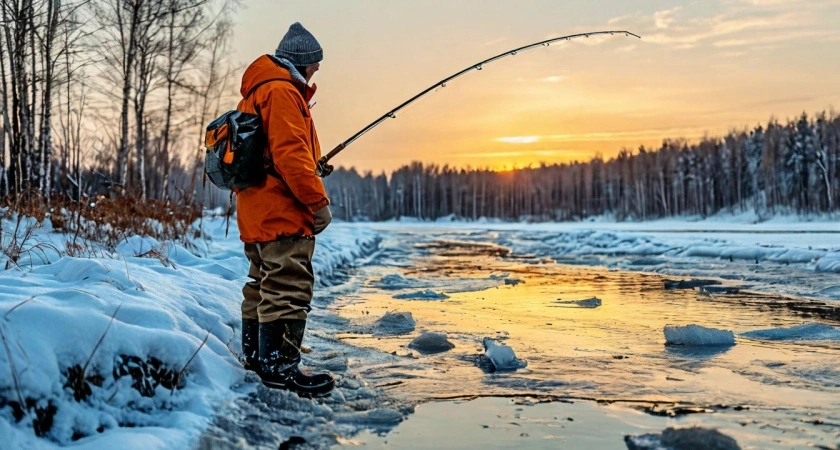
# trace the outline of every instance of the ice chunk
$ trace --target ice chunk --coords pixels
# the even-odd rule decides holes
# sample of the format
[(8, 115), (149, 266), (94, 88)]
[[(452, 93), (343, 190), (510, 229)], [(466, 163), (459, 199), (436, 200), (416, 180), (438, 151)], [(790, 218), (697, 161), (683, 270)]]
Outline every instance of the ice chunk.
[(720, 346), (735, 345), (734, 333), (730, 331), (708, 328), (692, 324), (693, 325), (682, 326), (666, 325), (664, 330), (666, 345), (701, 346)]
[(715, 294), (732, 295), (740, 293), (740, 289), (736, 287), (728, 286), (700, 286), (699, 292), (709, 294)]
[(393, 298), (403, 300), (444, 300), (449, 298), (449, 296), (442, 293), (438, 293), (428, 289), (425, 290), (409, 293), (394, 295)]
[(410, 312), (393, 312), (389, 311), (375, 323), (374, 333), (380, 335), (398, 335), (410, 333), (415, 330), (416, 322)]
[(485, 349), (484, 357), (488, 359), (493, 365), (496, 370), (514, 370), (526, 367), (527, 362), (517, 359), (515, 353), (510, 347), (500, 343), (489, 337), (484, 337), (483, 342)]
[(566, 301), (560, 300), (555, 301), (554, 303), (561, 304), (576, 305), (582, 308), (597, 308), (602, 305), (602, 301), (596, 297), (592, 297), (587, 299), (581, 300), (570, 300)]
[(398, 274), (388, 274), (377, 280), (372, 281), (370, 285), (377, 288), (387, 290), (395, 290), (413, 288), (423, 287), (422, 284), (415, 280), (408, 279)]
[(698, 427), (692, 427), (683, 429), (667, 428), (661, 435), (653, 434), (648, 434), (636, 436), (625, 436), (625, 442), (629, 450), (694, 449), (740, 450), (740, 447), (734, 439), (715, 430)]
[(709, 286), (720, 285), (721, 283), (720, 281), (712, 280), (705, 280), (694, 279), (690, 280), (664, 280), (664, 285), (665, 289), (692, 289), (704, 286)]
[(823, 273), (828, 272), (840, 273), (840, 252), (836, 252), (834, 253), (830, 253), (818, 261), (814, 271)]
[(426, 331), (412, 341), (408, 346), (408, 347), (423, 353), (438, 353), (447, 351), (455, 347), (448, 339), (446, 334), (441, 332), (434, 332)]
[(650, 266), (663, 264), (667, 263), (667, 259), (663, 258), (653, 257), (644, 257), (646, 258), (641, 258), (630, 261), (627, 265), (636, 266)]
[(778, 328), (759, 330), (742, 333), (741, 336), (756, 339), (780, 341), (824, 340), (840, 340), (840, 329), (828, 325), (817, 323), (812, 323), (784, 328)]

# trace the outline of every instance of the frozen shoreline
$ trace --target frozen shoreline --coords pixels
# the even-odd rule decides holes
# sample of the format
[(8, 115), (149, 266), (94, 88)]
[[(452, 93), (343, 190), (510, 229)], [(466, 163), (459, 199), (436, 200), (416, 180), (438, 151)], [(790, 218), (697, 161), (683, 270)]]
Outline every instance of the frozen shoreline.
[[(343, 373), (337, 396), (323, 404), (289, 398), (263, 389), (243, 372), (233, 354), (238, 348), (240, 290), (247, 270), (235, 226), (225, 239), (223, 220), (210, 220), (204, 225), (214, 240), (203, 243), (206, 257), (196, 257), (185, 249), (167, 244), (158, 253), (135, 258), (160, 244), (152, 240), (132, 238), (119, 248), (122, 254), (99, 258), (48, 258), (48, 266), (33, 258), (36, 268), (0, 273), (0, 328), (10, 343), (10, 351), (0, 351), (0, 365), (8, 365), (11, 352), (17, 374), (0, 376), (0, 392), (8, 401), (0, 406), (0, 431), (12, 446), (56, 447), (53, 442), (35, 438), (30, 425), (37, 415), (34, 405), (18, 424), (9, 403), (20, 393), (43, 407), (51, 404), (57, 407), (51, 439), (84, 448), (102, 448), (118, 441), (123, 448), (156, 448), (189, 447), (207, 436), (208, 425), (220, 433), (249, 433), (233, 423), (218, 428), (220, 404), (237, 411), (245, 398), (258, 399), (255, 414), (269, 414), (258, 405), (295, 405), (287, 416), (271, 419), (290, 422), (288, 426), (274, 425), (274, 438), (304, 435), (318, 443), (318, 433), (354, 434), (359, 429), (394, 426), (411, 408), (409, 403), (388, 404), (385, 395), (351, 370)], [(635, 224), (588, 223), (548, 224), (336, 223), (319, 239), (314, 262), (319, 283), (307, 343), (315, 352), (304, 361), (331, 370), (346, 371), (349, 358), (384, 363), (399, 361), (399, 356), (351, 347), (335, 338), (348, 324), (329, 310), (333, 298), (351, 295), (354, 283), (342, 284), (348, 275), (340, 268), (357, 263), (373, 263), (384, 255), (372, 254), (384, 232), (441, 233), (476, 245), (491, 253), (511, 248), (515, 254), (551, 258), (557, 261), (676, 276), (717, 277), (726, 269), (725, 278), (772, 292), (840, 299), (840, 275), (834, 273), (833, 259), (840, 271), (840, 224), (832, 222), (766, 223), (753, 226), (730, 222), (661, 221)], [(182, 386), (172, 390), (158, 383), (146, 397), (134, 389), (130, 377), (118, 380), (112, 374), (116, 371), (115, 355), (136, 355), (147, 365), (153, 356), (176, 374), (195, 353)], [(88, 374), (102, 375), (106, 381), (101, 387), (87, 380), (92, 395), (82, 403), (73, 400), (73, 390), (64, 387), (68, 367), (85, 365), (95, 347)], [(415, 286), (453, 293), (487, 289), (494, 286), (516, 286), (519, 280), (495, 276)], [(410, 261), (400, 254), (392, 255), (394, 266), (409, 267)], [(59, 244), (61, 236), (45, 232), (44, 238)], [(386, 290), (406, 281), (393, 276)], [(31, 327), (47, 331), (32, 340)], [(77, 431), (91, 435), (74, 442)], [(135, 423), (137, 428), (116, 427), (120, 423)], [(790, 277), (789, 283), (778, 283), (780, 277)], [(830, 267), (816, 278), (819, 267)], [(29, 355), (53, 355), (42, 360)], [(761, 257), (760, 266), (749, 260)]]
[[(233, 390), (247, 375), (235, 357), (239, 350), (241, 290), (248, 268), (234, 223), (227, 238), (223, 218), (203, 223), (210, 239), (195, 242), (205, 256), (199, 257), (179, 245), (136, 237), (125, 240), (114, 253), (100, 250), (86, 257), (59, 256), (55, 251), (31, 252), (19, 269), (0, 271), (0, 330), (5, 348), (0, 350), (0, 431), (10, 448), (55, 448), (72, 443), (76, 448), (190, 448), (214, 419), (220, 406), (241, 395)], [(313, 265), (322, 287), (341, 282), (335, 271), (368, 256), (377, 245), (377, 233), (363, 226), (337, 223), (320, 237)], [(39, 230), (33, 241), (63, 248), (66, 237), (47, 228)], [(15, 229), (6, 222), (2, 230)], [(35, 437), (34, 428), (45, 438)]]
[(550, 258), (560, 263), (592, 265), (624, 270), (649, 272), (678, 277), (695, 277), (722, 278), (739, 282), (747, 289), (766, 293), (840, 301), (840, 221), (826, 219), (812, 222), (789, 218), (781, 218), (755, 224), (750, 215), (716, 217), (705, 220), (681, 219), (667, 219), (645, 222), (580, 222), (523, 224), (464, 222), (390, 222), (369, 224), (372, 228), (385, 231), (440, 232), (458, 233), (464, 240), (470, 240), (470, 233), (495, 232), (492, 243), (511, 249), (516, 254)]

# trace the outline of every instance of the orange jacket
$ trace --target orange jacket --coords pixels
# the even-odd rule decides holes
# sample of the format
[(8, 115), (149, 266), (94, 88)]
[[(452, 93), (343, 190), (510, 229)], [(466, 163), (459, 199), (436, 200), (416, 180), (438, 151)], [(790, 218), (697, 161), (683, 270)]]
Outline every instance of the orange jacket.
[(270, 153), (276, 172), (281, 175), (282, 180), (270, 174), (261, 185), (252, 186), (237, 192), (237, 219), (242, 241), (246, 243), (266, 242), (274, 240), (281, 236), (303, 235), (308, 236), (313, 234), (314, 212), (329, 204), (323, 182), (315, 173), (316, 161), (321, 157), (320, 148), (308, 104), (314, 89), (297, 82), (281, 81), (265, 81), (277, 78), (292, 80), (289, 71), (276, 63), (268, 56), (261, 56), (244, 72), (241, 89), (243, 99), (237, 108), (241, 112), (256, 114), (257, 106), (268, 141), (266, 152)]

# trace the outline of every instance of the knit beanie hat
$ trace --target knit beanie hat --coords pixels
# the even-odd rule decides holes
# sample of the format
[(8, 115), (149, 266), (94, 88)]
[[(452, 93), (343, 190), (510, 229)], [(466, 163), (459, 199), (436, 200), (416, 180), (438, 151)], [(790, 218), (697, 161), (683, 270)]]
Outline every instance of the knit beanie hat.
[(292, 24), (275, 51), (275, 56), (286, 59), (291, 62), (294, 66), (307, 66), (319, 62), (323, 59), (323, 52), (319, 43), (311, 33), (307, 30), (298, 22)]

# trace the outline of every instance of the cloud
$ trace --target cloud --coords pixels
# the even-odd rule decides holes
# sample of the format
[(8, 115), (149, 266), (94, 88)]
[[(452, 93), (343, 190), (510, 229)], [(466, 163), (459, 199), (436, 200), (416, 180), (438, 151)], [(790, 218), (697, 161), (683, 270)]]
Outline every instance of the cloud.
[[(713, 0), (701, 6), (697, 4), (658, 11), (645, 15), (641, 14), (627, 15), (610, 19), (609, 24), (636, 30), (642, 35), (644, 41), (677, 49), (686, 49), (710, 45), (718, 48), (735, 47), (817, 38), (832, 40), (840, 39), (840, 29), (836, 25), (839, 0)], [(710, 9), (716, 12), (709, 15)]]
[(529, 144), (537, 142), (540, 140), (540, 136), (515, 136), (511, 137), (501, 137), (496, 139), (496, 141), (505, 143), (514, 144)]
[(554, 76), (550, 76), (542, 79), (542, 81), (547, 82), (555, 83), (563, 81), (568, 78), (565, 76), (560, 75), (556, 75)]
[(670, 27), (674, 20), (674, 15), (682, 8), (679, 6), (674, 8), (667, 10), (658, 11), (653, 14), (653, 17), (656, 28), (661, 29), (666, 29)]

